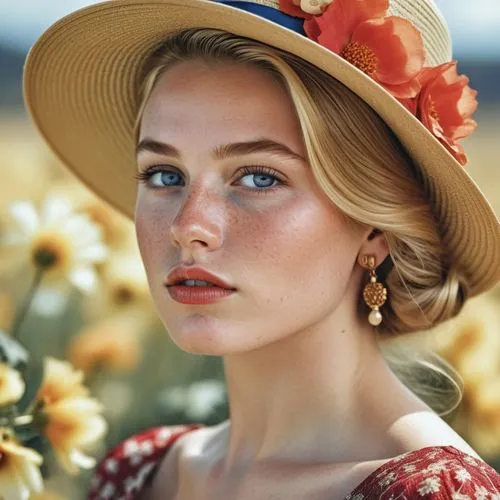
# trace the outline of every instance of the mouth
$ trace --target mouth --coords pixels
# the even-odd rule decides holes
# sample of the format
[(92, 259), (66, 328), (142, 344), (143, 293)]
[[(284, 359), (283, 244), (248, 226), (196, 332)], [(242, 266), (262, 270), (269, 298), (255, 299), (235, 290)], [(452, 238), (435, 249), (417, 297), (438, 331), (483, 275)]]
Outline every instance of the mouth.
[(178, 302), (186, 304), (206, 304), (218, 301), (235, 293), (236, 289), (224, 279), (215, 275), (204, 269), (184, 266), (174, 268), (170, 273), (165, 281), (165, 285), (171, 298)]
[(172, 285), (166, 285), (169, 286), (179, 286), (200, 287), (211, 287), (226, 288), (224, 287), (220, 287), (208, 281), (195, 279), (188, 279), (184, 280), (181, 280), (177, 282)]

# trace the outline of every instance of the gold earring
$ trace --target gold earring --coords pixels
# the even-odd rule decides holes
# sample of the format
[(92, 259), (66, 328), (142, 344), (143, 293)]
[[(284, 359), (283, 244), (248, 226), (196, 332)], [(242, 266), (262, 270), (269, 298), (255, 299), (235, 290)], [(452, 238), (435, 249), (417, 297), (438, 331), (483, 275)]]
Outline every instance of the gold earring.
[(364, 255), (362, 258), (362, 264), (370, 269), (370, 282), (364, 287), (363, 294), (363, 298), (365, 302), (372, 310), (368, 316), (368, 320), (371, 325), (376, 326), (382, 322), (382, 315), (378, 308), (387, 301), (387, 288), (384, 287), (382, 283), (377, 282), (377, 277), (375, 272), (376, 264), (375, 255)]

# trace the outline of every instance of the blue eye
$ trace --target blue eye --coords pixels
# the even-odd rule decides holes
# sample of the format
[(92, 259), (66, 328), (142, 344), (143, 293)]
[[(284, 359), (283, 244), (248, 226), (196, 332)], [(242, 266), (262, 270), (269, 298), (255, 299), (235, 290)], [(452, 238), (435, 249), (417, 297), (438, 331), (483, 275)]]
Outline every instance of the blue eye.
[[(184, 185), (182, 177), (179, 173), (172, 170), (167, 170), (158, 166), (154, 166), (144, 171), (136, 173), (135, 178), (144, 183), (149, 184), (155, 187), (164, 187)], [(182, 184), (175, 184), (181, 180)], [(153, 179), (156, 179), (157, 177), (158, 181), (154, 182)]]
[(251, 178), (251, 182), (255, 187), (249, 186), (242, 183), (243, 187), (248, 190), (253, 191), (259, 194), (264, 194), (279, 188), (280, 187), (287, 184), (285, 180), (279, 172), (269, 167), (261, 165), (255, 165), (253, 166), (247, 166), (242, 168), (241, 171), (244, 175), (239, 178), (240, 183), (244, 178)]
[[(246, 178), (250, 178), (252, 183), (258, 188), (267, 188), (272, 187), (275, 181), (280, 181), (274, 176), (265, 174), (251, 173), (253, 174), (248, 174), (241, 177), (240, 180), (242, 180)], [(252, 186), (243, 184), (245, 187), (252, 188)]]
[[(243, 187), (248, 190), (258, 192), (264, 192), (271, 191), (286, 183), (275, 170), (271, 168), (257, 165), (258, 166), (248, 166), (241, 169), (244, 175), (240, 176), (238, 180)], [(170, 170), (158, 165), (156, 165), (135, 174), (136, 179), (150, 186), (155, 188), (185, 186), (182, 175), (174, 170)], [(242, 181), (247, 178), (252, 179), (247, 183)]]
[[(175, 183), (183, 180), (179, 173), (174, 172), (170, 171), (160, 171), (153, 173), (150, 179), (153, 180), (156, 176), (161, 184), (156, 184), (156, 185), (173, 186), (178, 184)], [(156, 183), (153, 182), (154, 186)], [(183, 185), (185, 184), (180, 184)]]

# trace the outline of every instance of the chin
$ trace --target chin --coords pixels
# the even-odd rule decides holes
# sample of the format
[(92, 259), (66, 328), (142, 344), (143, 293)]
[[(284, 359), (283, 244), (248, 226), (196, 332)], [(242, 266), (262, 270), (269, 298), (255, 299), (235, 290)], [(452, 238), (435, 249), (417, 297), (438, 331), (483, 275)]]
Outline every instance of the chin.
[(173, 322), (169, 321), (164, 323), (171, 339), (179, 348), (186, 352), (193, 354), (219, 356), (242, 353), (261, 347), (248, 342), (253, 339), (247, 334), (245, 335), (238, 331), (237, 327), (226, 324), (221, 326), (220, 321), (209, 316), (198, 314), (194, 314), (187, 317), (178, 318)]
[(193, 354), (210, 355), (221, 355), (226, 353), (227, 348), (224, 338), (227, 337), (227, 329), (225, 334), (218, 328), (214, 324), (214, 319), (202, 314), (191, 314), (189, 315), (177, 315), (173, 321), (168, 320), (164, 321), (165, 326), (173, 342), (182, 350)]

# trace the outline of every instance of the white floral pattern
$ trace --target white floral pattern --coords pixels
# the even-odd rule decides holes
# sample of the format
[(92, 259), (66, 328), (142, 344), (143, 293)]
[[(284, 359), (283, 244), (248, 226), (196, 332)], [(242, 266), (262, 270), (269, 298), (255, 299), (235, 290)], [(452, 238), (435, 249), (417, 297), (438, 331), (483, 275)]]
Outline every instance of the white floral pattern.
[(453, 500), (500, 500), (500, 475), (490, 466), (484, 462), (471, 456), (452, 446), (435, 446), (422, 448), (399, 456), (389, 460), (376, 470), (351, 492), (344, 500)]
[(475, 499), (478, 500), (488, 500), (489, 494), (490, 492), (483, 486), (477, 486), (476, 484), (475, 489)]
[(462, 482), (471, 480), (472, 478), (470, 474), (467, 470), (462, 467), (462, 468), (457, 469), (455, 473), (455, 477), (458, 481)]
[(431, 493), (439, 492), (441, 488), (440, 478), (436, 476), (432, 476), (423, 480), (418, 486), (417, 490), (420, 496), (425, 496)]
[(458, 492), (454, 492), (453, 494), (452, 492), (452, 500), (472, 500), (470, 496), (469, 495), (465, 495)]
[[(500, 500), (500, 475), (488, 464), (465, 453), (452, 446), (430, 446), (402, 454), (388, 460), (360, 483), (344, 500)], [(201, 426), (193, 425), (153, 428), (124, 441), (109, 453), (102, 461), (93, 479), (88, 500), (137, 500), (139, 494), (148, 480), (154, 473), (159, 462), (173, 443), (182, 435)]]
[(439, 472), (447, 470), (447, 465), (448, 461), (446, 460), (441, 460), (437, 462), (430, 465), (426, 468), (426, 471), (430, 473), (439, 473)]

